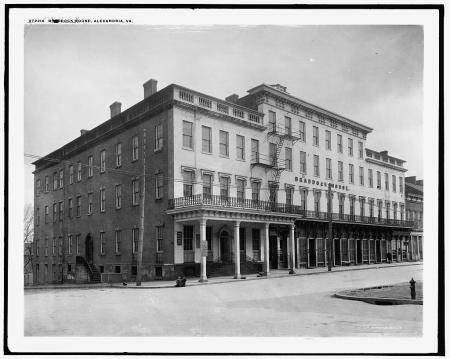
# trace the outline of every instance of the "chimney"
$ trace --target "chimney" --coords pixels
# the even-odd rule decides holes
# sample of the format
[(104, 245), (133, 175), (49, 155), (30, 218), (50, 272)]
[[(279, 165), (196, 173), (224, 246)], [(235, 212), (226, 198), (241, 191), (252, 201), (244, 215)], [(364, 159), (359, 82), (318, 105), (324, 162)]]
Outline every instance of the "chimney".
[(121, 113), (121, 103), (116, 101), (110, 105), (110, 117), (112, 118), (117, 115)]
[(224, 99), (228, 102), (234, 103), (238, 103), (237, 102), (239, 98), (239, 95), (235, 94), (233, 94), (229, 96)]
[(89, 130), (83, 129), (80, 130), (81, 136), (85, 135), (88, 131)]
[(153, 79), (150, 79), (150, 80), (143, 84), (144, 90), (144, 99), (152, 95), (157, 92), (157, 80)]

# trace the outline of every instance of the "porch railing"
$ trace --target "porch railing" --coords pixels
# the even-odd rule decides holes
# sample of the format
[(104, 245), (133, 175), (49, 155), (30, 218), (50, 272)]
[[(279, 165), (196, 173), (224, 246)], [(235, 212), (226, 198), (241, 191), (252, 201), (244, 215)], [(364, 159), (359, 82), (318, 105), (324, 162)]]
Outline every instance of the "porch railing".
[[(233, 197), (228, 197), (216, 195), (208, 195), (198, 194), (192, 196), (169, 199), (168, 209), (172, 209), (187, 208), (197, 206), (211, 206), (229, 208), (255, 210), (288, 214), (295, 214), (298, 219), (309, 219), (328, 220), (328, 212), (306, 210), (302, 207), (297, 205), (292, 205), (268, 201), (262, 201), (250, 199), (244, 199)], [(367, 224), (372, 224), (387, 225), (403, 227), (413, 227), (414, 221), (363, 216), (339, 213), (331, 213), (332, 219), (337, 222), (343, 222)]]

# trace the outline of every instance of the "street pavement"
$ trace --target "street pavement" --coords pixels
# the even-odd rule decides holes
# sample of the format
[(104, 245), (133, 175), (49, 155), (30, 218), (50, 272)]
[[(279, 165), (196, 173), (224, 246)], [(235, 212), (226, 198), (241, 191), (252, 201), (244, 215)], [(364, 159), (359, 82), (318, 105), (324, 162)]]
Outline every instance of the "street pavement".
[(303, 337), (356, 336), (420, 336), (422, 332), (422, 305), (379, 306), (367, 303), (334, 298), (333, 294), (339, 290), (407, 282), (412, 278), (422, 281), (422, 265), (407, 266), (372, 268), (354, 271), (338, 271), (313, 275), (270, 278), (266, 280), (237, 281), (203, 286), (190, 286), (183, 288), (155, 288), (143, 290), (132, 290), (118, 287), (62, 290), (56, 289), (25, 290), (25, 335), (32, 336), (291, 336)]

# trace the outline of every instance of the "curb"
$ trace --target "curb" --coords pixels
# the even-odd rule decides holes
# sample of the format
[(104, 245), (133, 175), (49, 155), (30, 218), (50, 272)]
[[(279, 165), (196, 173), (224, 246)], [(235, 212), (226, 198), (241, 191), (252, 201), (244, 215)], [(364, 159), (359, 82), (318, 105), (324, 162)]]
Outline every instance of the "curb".
[[(344, 272), (364, 270), (375, 269), (380, 269), (394, 267), (422, 265), (422, 262), (413, 262), (406, 264), (398, 265), (392, 264), (379, 266), (381, 265), (359, 268), (351, 268), (341, 269), (329, 272), (327, 270), (318, 272), (301, 273), (287, 274), (283, 274), (274, 276), (268, 275), (270, 276), (252, 277), (241, 279), (229, 279), (217, 281), (200, 282), (196, 282), (186, 283), (186, 287), (200, 286), (209, 285), (229, 283), (235, 283), (247, 281), (271, 279), (291, 277), (312, 275), (329, 274)], [(111, 288), (139, 289), (165, 289), (176, 288), (175, 285), (146, 286), (123, 286), (115, 285), (111, 284)]]
[[(395, 298), (379, 297), (373, 298), (375, 297), (363, 297), (353, 296), (336, 293), (333, 296), (342, 299), (360, 301), (366, 302), (371, 304), (382, 305), (399, 305), (408, 304), (419, 305), (423, 305), (423, 300), (403, 299)], [(361, 288), (364, 289), (370, 289), (368, 288)]]

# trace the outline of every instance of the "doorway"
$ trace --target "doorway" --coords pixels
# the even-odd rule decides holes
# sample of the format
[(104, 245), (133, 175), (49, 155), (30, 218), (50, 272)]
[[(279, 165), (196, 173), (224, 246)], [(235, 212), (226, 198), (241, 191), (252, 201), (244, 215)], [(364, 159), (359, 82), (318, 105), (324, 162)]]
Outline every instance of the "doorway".
[(341, 252), (340, 239), (334, 239), (334, 265), (339, 266), (341, 265)]
[(314, 238), (310, 238), (308, 239), (309, 243), (308, 262), (308, 267), (315, 267), (317, 266), (316, 247), (316, 239)]
[(358, 239), (356, 241), (356, 262), (357, 264), (361, 264), (362, 262), (362, 248), (361, 241), (362, 240)]
[(88, 263), (92, 263), (93, 259), (93, 242), (92, 238), (90, 234), (89, 233), (86, 237), (85, 242), (85, 252), (86, 260)]
[(376, 257), (375, 259), (377, 263), (381, 262), (381, 242), (380, 240), (376, 240), (375, 243), (376, 248), (375, 249), (376, 253)]
[(278, 252), (277, 237), (275, 236), (270, 236), (269, 239), (269, 259), (270, 269), (278, 269)]
[(225, 263), (231, 263), (231, 250), (229, 234), (226, 230), (222, 230), (220, 234), (219, 240), (220, 244), (220, 251), (221, 261)]

